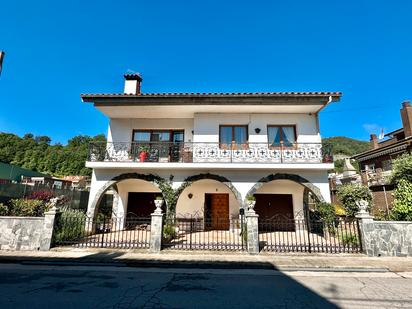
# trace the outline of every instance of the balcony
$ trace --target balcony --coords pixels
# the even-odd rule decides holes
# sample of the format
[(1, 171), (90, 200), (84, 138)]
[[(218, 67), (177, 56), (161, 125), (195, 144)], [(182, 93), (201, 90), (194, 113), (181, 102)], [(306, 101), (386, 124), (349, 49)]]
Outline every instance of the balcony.
[(332, 155), (329, 147), (324, 146), (320, 143), (295, 143), (287, 145), (280, 144), (275, 146), (264, 143), (230, 144), (187, 142), (172, 143), (168, 142), (101, 142), (97, 143), (89, 143), (88, 162), (113, 162), (166, 163), (255, 163), (278, 164), (294, 164), (298, 163), (305, 164), (333, 163)]

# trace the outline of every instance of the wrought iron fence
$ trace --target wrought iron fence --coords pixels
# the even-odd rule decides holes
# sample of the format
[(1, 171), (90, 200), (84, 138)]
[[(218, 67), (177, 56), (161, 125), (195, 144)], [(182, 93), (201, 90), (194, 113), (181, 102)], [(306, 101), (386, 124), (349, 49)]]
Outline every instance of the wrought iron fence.
[(149, 248), (151, 217), (144, 218), (138, 217), (120, 218), (105, 216), (100, 216), (95, 219), (81, 215), (75, 216), (57, 216), (53, 242), (55, 246), (70, 246), (86, 248), (111, 248), (128, 249)]
[(233, 219), (225, 218), (208, 219), (202, 218), (175, 218), (165, 219), (163, 230), (163, 248), (186, 250), (216, 250), (237, 251), (246, 250), (246, 242), (247, 238), (246, 223), (242, 215), (238, 218)]
[(361, 243), (358, 220), (339, 220), (334, 222), (328, 223), (322, 220), (304, 219), (282, 219), (276, 218), (274, 219), (259, 219), (259, 244), (262, 251), (285, 252), (314, 252), (337, 253), (354, 253), (361, 252)]
[(279, 144), (257, 143), (235, 144), (179, 142), (175, 143), (169, 142), (94, 142), (89, 144), (88, 161), (97, 162), (137, 162), (180, 163), (331, 163), (333, 159), (330, 146), (319, 143), (301, 143)]

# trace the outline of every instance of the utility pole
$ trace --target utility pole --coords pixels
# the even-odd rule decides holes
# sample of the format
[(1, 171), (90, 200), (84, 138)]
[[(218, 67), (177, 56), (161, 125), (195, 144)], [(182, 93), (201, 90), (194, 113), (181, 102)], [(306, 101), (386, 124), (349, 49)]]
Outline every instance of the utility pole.
[(3, 61), (5, 54), (5, 52), (0, 50), (0, 76), (1, 76)]

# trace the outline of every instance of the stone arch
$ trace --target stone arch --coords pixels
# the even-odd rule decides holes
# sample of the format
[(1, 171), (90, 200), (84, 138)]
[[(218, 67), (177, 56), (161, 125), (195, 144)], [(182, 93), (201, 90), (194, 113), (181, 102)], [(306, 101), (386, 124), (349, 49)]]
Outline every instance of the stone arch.
[(252, 195), (256, 193), (256, 191), (266, 183), (276, 180), (290, 180), (295, 182), (301, 185), (305, 188), (305, 191), (309, 191), (313, 193), (320, 203), (325, 201), (321, 193), (320, 189), (311, 183), (311, 182), (304, 178), (298, 175), (294, 174), (279, 173), (277, 174), (271, 174), (267, 176), (262, 178), (248, 191), (247, 195)]
[(174, 211), (176, 211), (176, 208), (177, 202), (182, 192), (194, 182), (201, 180), (213, 180), (217, 181), (226, 185), (229, 189), (234, 195), (236, 199), (240, 206), (244, 205), (243, 204), (240, 192), (236, 189), (230, 180), (223, 176), (207, 173), (203, 173), (205, 174), (199, 174), (187, 177), (183, 182), (180, 187), (176, 190), (176, 195), (175, 193), (176, 198), (173, 207), (174, 205)]
[[(155, 186), (161, 191), (163, 192), (159, 184), (165, 180), (159, 176), (151, 174), (127, 173), (116, 176), (108, 181), (97, 191), (95, 195), (92, 203), (88, 209), (88, 214), (87, 212), (88, 217), (96, 218), (95, 217), (97, 214), (97, 208), (101, 201), (103, 196), (107, 190), (112, 186), (117, 193), (117, 183), (118, 183), (124, 180), (133, 179), (143, 180), (151, 183)], [(167, 206), (167, 201), (165, 201), (165, 202)]]

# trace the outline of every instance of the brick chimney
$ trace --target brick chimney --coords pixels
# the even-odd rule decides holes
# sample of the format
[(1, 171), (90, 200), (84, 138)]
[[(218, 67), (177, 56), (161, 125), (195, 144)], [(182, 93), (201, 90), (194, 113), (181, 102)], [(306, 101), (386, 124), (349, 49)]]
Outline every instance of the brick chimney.
[(372, 148), (372, 149), (376, 149), (379, 148), (378, 144), (378, 140), (376, 134), (371, 134), (370, 137), (370, 144)]
[(125, 94), (140, 94), (141, 92), (141, 85), (142, 79), (140, 75), (141, 74), (125, 74), (124, 77), (125, 78), (124, 91)]
[(408, 137), (412, 136), (412, 107), (410, 101), (404, 101), (402, 104), (402, 109), (400, 110), (402, 122), (404, 130), (405, 138)]

